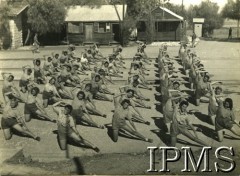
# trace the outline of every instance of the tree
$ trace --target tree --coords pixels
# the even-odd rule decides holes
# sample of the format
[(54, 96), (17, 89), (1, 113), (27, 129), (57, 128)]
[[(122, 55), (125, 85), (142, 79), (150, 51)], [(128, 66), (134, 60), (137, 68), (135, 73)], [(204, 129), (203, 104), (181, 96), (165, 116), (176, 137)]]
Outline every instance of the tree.
[(131, 16), (134, 20), (135, 18), (135, 27), (137, 23), (142, 17), (143, 17), (147, 19), (146, 22), (146, 26), (147, 42), (151, 43), (153, 40), (154, 27), (152, 11), (158, 6), (160, 6), (163, 2), (164, 0), (162, 2), (158, 0), (127, 0), (126, 2), (128, 6), (128, 16)]
[(2, 46), (5, 49), (9, 48), (11, 45), (11, 35), (10, 31), (9, 22), (10, 10), (11, 10), (9, 6), (6, 4), (1, 4), (0, 9), (0, 40), (1, 44), (0, 45), (0, 50)]
[(48, 32), (60, 32), (65, 19), (66, 14), (66, 10), (64, 5), (62, 1), (54, 0), (29, 0), (28, 3), (29, 3), (28, 16), (28, 23), (30, 24), (31, 28), (32, 31), (37, 32), (40, 34), (44, 34)]
[(188, 22), (192, 27), (193, 23), (193, 18), (204, 18), (205, 20), (203, 26), (203, 30), (204, 32), (208, 32), (209, 34), (213, 34), (213, 30), (216, 29), (221, 28), (223, 24), (223, 20), (224, 21), (221, 15), (221, 14), (218, 13), (219, 7), (217, 4), (218, 3), (213, 3), (209, 0), (205, 0), (207, 1), (202, 1), (200, 5), (196, 6), (190, 6), (187, 12), (187, 18)]
[(240, 0), (232, 1), (234, 0), (228, 0), (228, 2), (224, 7), (222, 11), (222, 16), (225, 18), (229, 18), (235, 20), (239, 21), (238, 22), (237, 27), (237, 37), (239, 37), (239, 30), (240, 14)]

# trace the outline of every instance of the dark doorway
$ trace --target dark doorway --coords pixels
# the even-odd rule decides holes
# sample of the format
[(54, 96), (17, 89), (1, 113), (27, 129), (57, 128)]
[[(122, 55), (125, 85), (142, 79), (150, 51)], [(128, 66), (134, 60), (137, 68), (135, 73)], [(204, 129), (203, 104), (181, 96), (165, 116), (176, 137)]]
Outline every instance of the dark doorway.
[(120, 42), (120, 25), (118, 24), (112, 24), (112, 32), (114, 35), (114, 39), (113, 37), (114, 41)]

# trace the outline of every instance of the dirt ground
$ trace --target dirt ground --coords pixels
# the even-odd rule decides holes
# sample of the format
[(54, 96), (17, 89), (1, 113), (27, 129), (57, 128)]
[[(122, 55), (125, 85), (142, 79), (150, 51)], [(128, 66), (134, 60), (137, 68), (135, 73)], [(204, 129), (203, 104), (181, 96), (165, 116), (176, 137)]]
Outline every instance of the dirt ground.
[[(147, 146), (165, 146), (169, 143), (166, 141), (167, 135), (162, 132), (163, 124), (162, 114), (159, 109), (159, 105), (155, 104), (159, 101), (158, 86), (154, 84), (153, 91), (143, 90), (143, 93), (151, 99), (150, 103), (152, 110), (140, 109), (141, 113), (151, 122), (150, 126), (138, 123), (136, 125), (140, 132), (154, 140), (153, 144), (148, 143), (124, 136), (120, 137), (118, 142), (114, 143), (110, 138), (108, 134), (108, 129), (101, 130), (82, 125), (78, 125), (78, 129), (80, 130), (83, 137), (92, 141), (101, 149), (101, 154), (97, 154), (90, 150), (70, 145), (70, 155), (73, 159), (66, 159), (66, 152), (60, 150), (56, 140), (56, 134), (53, 133), (56, 129), (56, 125), (48, 122), (41, 121), (34, 119), (28, 123), (31, 129), (43, 138), (39, 144), (31, 139), (15, 136), (9, 141), (5, 141), (0, 131), (0, 147), (22, 147), (24, 151), (24, 156), (15, 159), (9, 162), (9, 164), (22, 165), (52, 171), (57, 174), (169, 174), (167, 173), (146, 173), (149, 166), (149, 154), (147, 151)], [(238, 113), (237, 117), (239, 120), (240, 90), (240, 76), (240, 62), (239, 43), (231, 42), (201, 41), (194, 49), (204, 63), (207, 70), (213, 75), (212, 80), (220, 80), (224, 82), (223, 89), (226, 94), (233, 99), (236, 112)], [(236, 152), (234, 157), (237, 167), (231, 174), (239, 174), (239, 145), (239, 139), (227, 131), (224, 141), (220, 144), (216, 139), (216, 135), (213, 126), (210, 124), (207, 115), (207, 104), (201, 104), (198, 108), (190, 101), (189, 109), (198, 109), (199, 111), (193, 118), (193, 123), (203, 129), (203, 133), (199, 133), (200, 138), (206, 141), (211, 147), (228, 146), (233, 146)], [(96, 122), (103, 124), (107, 124), (111, 123), (111, 119), (113, 106), (109, 101), (104, 104), (97, 102), (97, 106), (108, 115), (107, 119), (93, 117)], [(199, 155), (201, 147), (180, 134), (177, 146), (179, 149), (183, 146), (190, 146), (196, 156)], [(32, 54), (28, 51), (8, 51), (6, 52), (0, 52), (0, 58), (12, 58), (16, 57), (23, 58), (31, 58)], [(178, 162), (169, 163), (170, 175), (179, 174), (187, 175), (180, 171), (183, 167), (183, 155)], [(131, 58), (136, 50), (136, 47), (124, 48), (123, 54), (125, 58)], [(158, 53), (158, 47), (147, 47), (146, 51), (150, 57), (155, 58)], [(178, 55), (178, 47), (168, 47), (169, 56), (174, 57)], [(157, 68), (151, 66), (151, 71), (149, 79), (157, 79)], [(214, 152), (210, 152), (210, 159), (211, 169), (215, 170), (213, 166), (215, 159)], [(51, 49), (47, 48), (42, 50), (41, 55), (50, 52), (51, 50), (58, 51), (62, 49), (57, 47)], [(156, 156), (157, 169), (161, 168), (161, 163), (160, 156)], [(120, 85), (117, 84), (110, 87), (116, 94)], [(104, 54), (110, 53), (113, 48), (102, 48)], [(17, 62), (12, 62), (14, 67), (18, 67)], [(226, 162), (223, 162), (223, 166), (228, 166)], [(52, 113), (50, 107), (47, 112)], [(184, 85), (182, 89), (188, 89)], [(216, 174), (216, 172), (206, 174)], [(192, 172), (191, 174), (200, 174)]]

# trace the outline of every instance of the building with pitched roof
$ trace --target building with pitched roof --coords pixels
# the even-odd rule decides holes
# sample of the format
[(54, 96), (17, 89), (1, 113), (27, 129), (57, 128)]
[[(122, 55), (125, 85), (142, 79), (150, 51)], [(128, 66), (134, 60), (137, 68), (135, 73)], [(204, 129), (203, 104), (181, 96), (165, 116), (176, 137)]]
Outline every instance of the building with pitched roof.
[(65, 21), (67, 24), (67, 39), (69, 43), (76, 44), (95, 43), (104, 44), (108, 44), (116, 42), (120, 42), (121, 27), (121, 23), (126, 13), (127, 6), (119, 5), (102, 5), (97, 7), (83, 6), (73, 6), (68, 8), (67, 15)]
[[(179, 41), (181, 38), (181, 33), (183, 22), (183, 17), (180, 16), (166, 8), (162, 7), (159, 6), (152, 11), (151, 15), (153, 26), (153, 37), (154, 41)], [(138, 21), (137, 28), (137, 39), (139, 40), (146, 41), (147, 39), (147, 27), (149, 22), (149, 18), (145, 16)]]

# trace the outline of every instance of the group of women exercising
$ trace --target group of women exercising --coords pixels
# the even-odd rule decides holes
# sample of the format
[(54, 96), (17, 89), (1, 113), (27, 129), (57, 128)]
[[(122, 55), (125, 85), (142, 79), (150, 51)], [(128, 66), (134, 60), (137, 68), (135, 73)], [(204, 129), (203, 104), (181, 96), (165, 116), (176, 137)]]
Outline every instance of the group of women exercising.
[[(148, 65), (152, 64), (145, 51), (146, 46), (144, 43), (140, 43), (130, 65), (130, 68), (126, 68), (126, 64), (122, 54), (122, 47), (116, 47), (108, 57), (104, 57), (96, 43), (82, 52), (81, 57), (76, 57), (76, 49), (74, 45), (69, 45), (68, 49), (59, 54), (54, 52), (42, 59), (33, 59), (32, 65), (27, 65), (22, 67), (23, 72), (18, 86), (15, 85), (14, 76), (12, 73), (1, 73), (4, 81), (2, 91), (5, 103), (1, 104), (1, 128), (6, 140), (11, 139), (13, 129), (40, 142), (40, 137), (34, 134), (28, 127), (27, 122), (36, 117), (46, 120), (53, 123), (57, 123), (58, 137), (58, 142), (61, 149), (65, 151), (68, 139), (71, 139), (80, 144), (91, 148), (97, 152), (101, 151), (98, 147), (82, 137), (77, 129), (76, 121), (80, 121), (85, 124), (101, 129), (105, 129), (105, 126), (96, 122), (91, 116), (94, 115), (106, 118), (111, 118), (96, 105), (96, 101), (106, 101), (113, 102), (114, 106), (111, 129), (112, 129), (112, 140), (117, 143), (119, 132), (123, 130), (133, 136), (147, 142), (153, 142), (153, 140), (145, 136), (138, 131), (134, 123), (136, 121), (150, 126), (150, 122), (144, 117), (138, 108), (152, 109), (147, 102), (151, 100), (142, 93), (142, 89), (149, 91), (153, 91), (146, 77), (149, 75)], [(178, 71), (174, 64), (176, 59), (170, 58), (167, 52), (167, 46), (163, 45), (160, 49), (158, 58), (157, 58), (160, 77), (161, 98), (161, 104), (165, 125), (167, 126), (171, 136), (171, 145), (175, 146), (177, 141), (177, 135), (182, 134), (202, 145), (207, 145), (204, 141), (199, 138), (197, 134), (201, 129), (194, 126), (191, 122), (191, 114), (195, 113), (187, 111), (189, 98), (194, 98), (197, 106), (202, 102), (209, 103), (208, 114), (215, 126), (219, 142), (223, 139), (223, 129), (227, 129), (236, 135), (240, 136), (240, 127), (234, 116), (232, 99), (224, 97), (220, 82), (211, 82), (208, 74), (200, 60), (195, 53), (182, 44), (179, 51), (179, 59), (177, 60), (182, 66), (187, 81), (176, 75)], [(127, 80), (126, 84), (119, 87), (119, 93), (115, 94), (110, 88), (114, 77), (123, 78), (124, 72), (127, 72)], [(188, 84), (194, 95), (192, 97), (180, 90), (181, 84)], [(54, 118), (45, 111), (50, 106), (56, 114), (58, 118)], [(19, 103), (24, 103), (24, 117), (21, 116), (22, 108), (20, 108)], [(90, 80), (82, 79), (89, 74)]]

